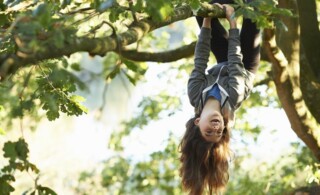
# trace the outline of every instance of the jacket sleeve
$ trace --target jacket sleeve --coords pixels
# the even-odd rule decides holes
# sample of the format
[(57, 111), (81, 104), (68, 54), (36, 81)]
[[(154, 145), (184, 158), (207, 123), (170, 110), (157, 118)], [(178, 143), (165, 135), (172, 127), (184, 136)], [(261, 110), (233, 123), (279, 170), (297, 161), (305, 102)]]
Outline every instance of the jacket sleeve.
[(240, 42), (239, 29), (230, 29), (229, 31), (228, 48), (228, 70), (229, 74), (228, 85), (228, 91), (231, 105), (233, 109), (237, 109), (245, 98), (245, 83), (246, 73), (242, 60), (243, 57), (241, 51)]
[(192, 71), (188, 81), (188, 94), (189, 100), (192, 106), (197, 107), (198, 107), (202, 93), (202, 92), (205, 87), (207, 82), (206, 77), (205, 71), (206, 71), (208, 60), (209, 60), (210, 50), (211, 29), (202, 27), (201, 29), (195, 49), (194, 68)]

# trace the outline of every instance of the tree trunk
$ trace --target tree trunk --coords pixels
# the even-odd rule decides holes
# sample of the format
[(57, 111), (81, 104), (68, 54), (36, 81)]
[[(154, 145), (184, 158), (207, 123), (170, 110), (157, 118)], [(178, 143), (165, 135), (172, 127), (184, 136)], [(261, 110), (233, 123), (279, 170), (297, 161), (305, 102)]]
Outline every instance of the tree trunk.
[[(264, 32), (264, 44), (267, 54), (272, 65), (273, 75), (273, 79), (275, 83), (279, 99), (283, 107), (290, 122), (292, 129), (297, 135), (309, 148), (313, 153), (316, 158), (320, 161), (320, 127), (315, 118), (308, 108), (301, 89), (300, 78), (300, 28), (298, 18), (293, 17), (291, 18), (281, 18), (288, 28), (287, 32), (277, 30), (277, 38), (275, 38), (275, 30), (266, 29)], [(297, 7), (296, 1), (288, 0), (279, 0), (279, 6), (292, 10), (298, 10)]]

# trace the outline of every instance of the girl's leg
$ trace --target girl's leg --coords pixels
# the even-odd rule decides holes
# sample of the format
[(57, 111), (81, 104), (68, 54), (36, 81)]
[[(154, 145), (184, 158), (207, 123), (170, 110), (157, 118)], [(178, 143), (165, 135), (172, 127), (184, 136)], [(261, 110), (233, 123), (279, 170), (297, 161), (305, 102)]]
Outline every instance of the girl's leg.
[[(257, 70), (259, 65), (260, 59), (260, 44), (261, 38), (260, 29), (258, 29), (255, 23), (254, 23), (249, 19), (244, 18), (240, 35), (241, 47), (241, 48), (243, 55), (243, 62), (246, 69), (255, 74)], [(251, 2), (251, 0), (247, 0), (247, 2)]]
[[(211, 34), (211, 50), (213, 53), (218, 63), (222, 62), (227, 61), (228, 43), (228, 39), (227, 41), (228, 35), (228, 34), (217, 18), (212, 18), (211, 23), (211, 29), (212, 27)], [(197, 21), (200, 27), (202, 25), (203, 19), (202, 17), (196, 17)]]
[[(225, 29), (221, 24), (217, 18), (212, 18), (211, 22), (211, 26), (212, 30), (211, 31), (211, 50), (213, 53), (218, 63), (222, 62), (227, 61), (228, 45), (228, 33)], [(210, 2), (211, 4), (216, 3), (224, 4), (228, 4), (233, 2), (233, 0), (214, 0)], [(202, 26), (203, 18), (198, 16), (196, 17), (199, 27), (201, 27)]]

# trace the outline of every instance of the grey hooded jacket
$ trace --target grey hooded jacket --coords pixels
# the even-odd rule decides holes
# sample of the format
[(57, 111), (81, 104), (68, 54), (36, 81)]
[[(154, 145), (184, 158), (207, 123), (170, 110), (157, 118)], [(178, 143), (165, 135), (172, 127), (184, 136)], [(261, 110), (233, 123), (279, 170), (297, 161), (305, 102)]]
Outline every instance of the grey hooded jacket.
[(207, 64), (209, 59), (210, 49), (211, 29), (203, 27), (202, 26), (195, 49), (195, 58), (194, 60), (195, 66), (191, 73), (188, 83), (188, 94), (191, 105), (195, 108), (196, 115), (200, 115), (204, 105), (207, 93), (216, 82), (218, 84), (221, 94), (221, 109), (223, 116), (229, 118), (228, 126), (233, 126), (236, 111), (244, 100), (248, 97), (253, 86), (253, 82), (255, 75), (244, 68), (242, 61), (242, 57), (240, 45), (239, 29), (229, 29), (228, 50), (228, 61), (224, 63), (220, 63), (214, 66), (206, 74)]

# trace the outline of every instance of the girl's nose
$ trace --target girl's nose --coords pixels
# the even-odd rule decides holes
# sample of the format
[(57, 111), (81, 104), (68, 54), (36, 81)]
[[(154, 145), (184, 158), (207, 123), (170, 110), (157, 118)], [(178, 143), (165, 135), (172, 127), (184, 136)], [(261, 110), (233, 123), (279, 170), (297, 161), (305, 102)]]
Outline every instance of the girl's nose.
[(213, 128), (214, 132), (215, 131), (219, 130), (219, 125), (214, 125)]

